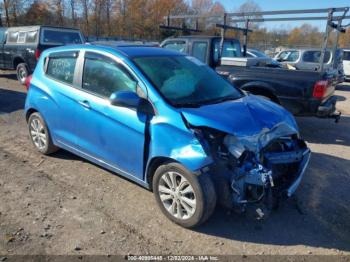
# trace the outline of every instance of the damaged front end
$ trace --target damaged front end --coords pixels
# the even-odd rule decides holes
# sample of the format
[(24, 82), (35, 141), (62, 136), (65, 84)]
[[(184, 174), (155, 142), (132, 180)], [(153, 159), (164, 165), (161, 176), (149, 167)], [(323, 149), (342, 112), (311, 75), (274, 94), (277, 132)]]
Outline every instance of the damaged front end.
[(237, 136), (225, 133), (214, 129), (203, 127), (193, 129), (196, 135), (215, 161), (209, 168), (213, 180), (217, 190), (219, 201), (226, 207), (232, 208), (238, 212), (253, 211), (255, 216), (259, 219), (266, 217), (271, 209), (276, 206), (280, 198), (284, 196), (290, 197), (295, 191), (299, 185), (309, 161), (311, 153), (304, 141), (300, 139), (297, 130), (286, 123), (282, 122), (269, 129), (264, 129), (256, 135), (248, 136)]

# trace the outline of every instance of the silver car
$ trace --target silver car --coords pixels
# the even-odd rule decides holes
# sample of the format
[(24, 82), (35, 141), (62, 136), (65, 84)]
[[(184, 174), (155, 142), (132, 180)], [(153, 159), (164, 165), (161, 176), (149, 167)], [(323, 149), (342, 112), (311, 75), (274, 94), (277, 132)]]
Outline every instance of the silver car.
[[(289, 50), (285, 50), (280, 52), (276, 55), (274, 59), (284, 64), (290, 65), (294, 67), (298, 70), (319, 71), (320, 69), (320, 65), (321, 49), (291, 49)], [(332, 54), (331, 50), (326, 50), (324, 58), (324, 68), (326, 69), (331, 67), (332, 61)]]

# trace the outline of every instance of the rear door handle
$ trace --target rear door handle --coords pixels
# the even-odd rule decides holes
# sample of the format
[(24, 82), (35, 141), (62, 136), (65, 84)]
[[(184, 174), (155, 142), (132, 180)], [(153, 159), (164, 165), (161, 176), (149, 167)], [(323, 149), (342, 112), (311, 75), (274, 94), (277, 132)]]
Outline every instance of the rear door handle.
[(90, 109), (91, 108), (90, 103), (86, 100), (82, 101), (77, 102), (82, 106), (88, 109)]

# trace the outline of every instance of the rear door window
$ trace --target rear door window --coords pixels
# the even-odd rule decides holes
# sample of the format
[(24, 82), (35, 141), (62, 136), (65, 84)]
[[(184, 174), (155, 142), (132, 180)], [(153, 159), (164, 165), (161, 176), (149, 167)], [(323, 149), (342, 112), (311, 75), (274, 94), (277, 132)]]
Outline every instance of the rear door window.
[(205, 63), (206, 61), (207, 54), (208, 48), (208, 43), (206, 42), (193, 42), (192, 49), (192, 56), (196, 57), (196, 58)]
[(177, 51), (184, 53), (186, 52), (186, 42), (184, 41), (170, 41), (172, 42), (167, 42), (163, 45), (163, 49), (164, 48)]
[(82, 88), (83, 89), (103, 97), (110, 97), (111, 94), (117, 91), (131, 91), (136, 92), (137, 83), (128, 71), (124, 67), (113, 60), (107, 57), (100, 55), (96, 55), (92, 53), (87, 53), (85, 59), (83, 75)]
[[(321, 51), (305, 51), (303, 55), (303, 60), (304, 62), (315, 63), (320, 63), (321, 53)], [(324, 59), (324, 63), (328, 63), (330, 59), (330, 51), (326, 51), (325, 54)]]
[(69, 84), (73, 84), (74, 74), (76, 65), (77, 57), (77, 52), (69, 52), (65, 53), (61, 53), (57, 54), (57, 53), (50, 56), (49, 55), (47, 66), (46, 74), (52, 78), (59, 81)]
[(41, 43), (44, 44), (58, 45), (75, 44), (79, 44), (83, 43), (81, 36), (79, 31), (68, 30), (48, 29), (43, 29), (41, 36)]

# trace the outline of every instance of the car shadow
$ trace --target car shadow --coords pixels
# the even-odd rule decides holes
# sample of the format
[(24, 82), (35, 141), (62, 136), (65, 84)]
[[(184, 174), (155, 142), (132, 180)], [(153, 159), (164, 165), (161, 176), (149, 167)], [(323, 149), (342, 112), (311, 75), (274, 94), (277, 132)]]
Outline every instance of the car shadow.
[(350, 116), (342, 116), (339, 122), (335, 123), (334, 119), (319, 118), (313, 117), (297, 117), (296, 119), (303, 139), (310, 143), (323, 144), (331, 144), (343, 146), (350, 146), (350, 132), (348, 131), (350, 127)]
[(302, 183), (296, 193), (295, 197), (285, 200), (278, 209), (273, 211), (268, 219), (263, 221), (257, 221), (252, 218), (237, 214), (228, 214), (223, 208), (218, 208), (211, 219), (196, 230), (202, 233), (237, 241), (244, 241), (253, 243), (279, 245), (303, 245), (315, 247), (332, 248), (349, 251), (350, 249), (350, 200), (348, 192), (350, 181), (350, 161), (342, 158), (318, 153), (313, 153), (311, 161)]
[(350, 91), (350, 86), (349, 82), (348, 84), (343, 83), (341, 84), (340, 84), (336, 86), (336, 90), (345, 91)]
[(17, 80), (17, 76), (16, 73), (15, 73), (12, 71), (0, 71), (0, 77), (6, 78), (12, 80)]
[(340, 95), (336, 95), (337, 101), (340, 102), (346, 101), (348, 99), (345, 97)]
[(24, 108), (26, 93), (0, 88), (0, 114), (6, 113), (10, 113)]

